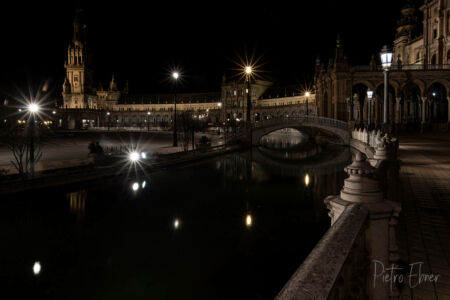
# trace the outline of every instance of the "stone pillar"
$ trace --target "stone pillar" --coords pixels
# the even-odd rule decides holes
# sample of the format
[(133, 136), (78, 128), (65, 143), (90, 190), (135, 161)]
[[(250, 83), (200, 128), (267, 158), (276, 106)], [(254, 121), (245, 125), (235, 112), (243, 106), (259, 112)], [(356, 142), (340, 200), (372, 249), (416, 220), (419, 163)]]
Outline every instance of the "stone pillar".
[(360, 152), (358, 152), (352, 164), (344, 169), (349, 176), (344, 182), (344, 186), (339, 196), (330, 196), (325, 199), (332, 219), (332, 225), (339, 218), (344, 210), (351, 204), (356, 204), (366, 207), (369, 213), (364, 233), (365, 247), (368, 253), (369, 264), (367, 270), (366, 291), (370, 299), (394, 299), (398, 297), (398, 291), (395, 285), (391, 286), (388, 282), (384, 281), (380, 274), (381, 263), (385, 268), (398, 267), (397, 263), (399, 258), (395, 234), (395, 228), (401, 207), (398, 203), (384, 200), (382, 192), (379, 187), (379, 182), (374, 176), (376, 169), (371, 166)]
[(449, 97), (447, 97), (448, 105), (447, 109), (448, 107), (448, 118), (447, 122), (450, 123), (450, 95)]
[(401, 108), (400, 109), (400, 104), (401, 98), (399, 97), (396, 98), (395, 109), (395, 123), (397, 126), (400, 122), (401, 124), (400, 116), (401, 118), (400, 114)]
[(421, 131), (422, 133), (425, 129), (426, 117), (426, 105), (427, 99), (426, 97), (422, 97), (421, 99), (422, 103), (421, 108), (421, 113), (422, 117), (421, 124)]
[(426, 117), (427, 113), (426, 115), (427, 107), (427, 97), (422, 97), (422, 112), (421, 110), (422, 116), (422, 124), (425, 123), (426, 123)]

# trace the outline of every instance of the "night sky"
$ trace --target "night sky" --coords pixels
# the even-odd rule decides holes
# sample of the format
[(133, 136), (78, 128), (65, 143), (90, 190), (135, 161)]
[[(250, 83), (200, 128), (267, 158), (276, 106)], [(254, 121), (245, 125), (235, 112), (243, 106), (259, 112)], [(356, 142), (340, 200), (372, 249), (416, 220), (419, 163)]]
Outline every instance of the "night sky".
[(64, 75), (63, 65), (68, 45), (72, 38), (72, 23), (76, 6), (81, 6), (87, 22), (89, 43), (94, 55), (95, 81), (101, 81), (106, 88), (113, 72), (121, 90), (128, 78), (131, 93), (163, 93), (169, 91), (170, 87), (166, 80), (169, 66), (181, 66), (184, 74), (183, 92), (195, 92), (218, 91), (224, 72), (230, 76), (236, 74), (234, 62), (246, 53), (262, 57), (266, 78), (275, 80), (278, 85), (302, 84), (312, 82), (315, 60), (319, 54), (324, 62), (333, 55), (337, 35), (340, 34), (346, 54), (352, 64), (368, 64), (372, 54), (378, 54), (383, 44), (391, 44), (394, 38), (396, 23), (400, 16), (400, 9), (407, 0), (349, 1), (279, 1), (246, 3), (210, 1), (206, 3), (165, 1), (140, 1), (128, 0), (115, 4), (111, 1), (82, 1), (78, 4), (67, 1), (36, 1), (28, 3), (17, 1), (2, 5), (0, 23), (2, 34), (0, 76), (1, 90), (7, 90), (13, 85), (23, 88), (28, 82), (35, 85), (50, 79), (56, 96), (60, 93)]

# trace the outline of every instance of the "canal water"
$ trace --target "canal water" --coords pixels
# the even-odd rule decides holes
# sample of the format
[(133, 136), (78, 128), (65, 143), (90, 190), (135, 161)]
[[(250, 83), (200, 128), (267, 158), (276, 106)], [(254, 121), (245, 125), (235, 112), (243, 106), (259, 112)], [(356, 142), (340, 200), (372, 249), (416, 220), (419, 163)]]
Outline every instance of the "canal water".
[(273, 299), (329, 227), (329, 219), (323, 200), (325, 196), (338, 193), (345, 177), (342, 169), (350, 160), (349, 148), (335, 148), (323, 152), (319, 158), (305, 161), (279, 161), (267, 158), (256, 149), (226, 155), (192, 164), (151, 171), (138, 178), (121, 176), (116, 178), (29, 192), (3, 197), (0, 213), (0, 280), (2, 299), (10, 293), (16, 299)]

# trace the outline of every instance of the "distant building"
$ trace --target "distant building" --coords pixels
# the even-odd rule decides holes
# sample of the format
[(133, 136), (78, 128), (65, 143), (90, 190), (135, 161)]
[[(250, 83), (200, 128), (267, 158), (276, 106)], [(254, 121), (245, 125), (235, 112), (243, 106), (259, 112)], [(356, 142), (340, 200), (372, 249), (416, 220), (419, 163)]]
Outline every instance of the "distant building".
[[(390, 73), (389, 102), (389, 121), (399, 129), (412, 130), (424, 129), (447, 130), (450, 117), (450, 0), (425, 0), (419, 11), (408, 1), (402, 9), (393, 50), (393, 62)], [(326, 65), (318, 59), (316, 64), (315, 77), (316, 96), (319, 115), (362, 124), (367, 124), (369, 117), (369, 110), (372, 123), (378, 124), (382, 121), (383, 109), (383, 93), (384, 87), (382, 70), (378, 61), (373, 56), (368, 66), (350, 66), (346, 57), (340, 40), (338, 39), (334, 58)], [(366, 92), (370, 87), (374, 92), (374, 97), (370, 104), (370, 110)], [(421, 21), (420, 12), (423, 12), (423, 27), (419, 26)]]
[[(127, 82), (123, 90), (119, 90), (113, 74), (107, 90), (100, 84), (94, 85), (88, 45), (87, 46), (85, 27), (82, 23), (79, 9), (73, 23), (73, 39), (68, 48), (67, 59), (65, 63), (66, 77), (63, 84), (62, 105), (57, 122), (59, 127), (79, 128), (105, 126), (114, 127), (145, 127), (149, 125), (154, 126), (171, 126), (174, 112), (174, 94), (157, 95), (153, 94), (134, 94), (130, 93)], [(203, 117), (209, 122), (214, 123), (241, 120), (246, 122), (246, 113), (247, 105), (244, 80), (228, 82), (225, 77), (222, 83), (221, 92), (205, 93), (177, 94), (177, 111), (181, 112), (187, 110)], [(251, 85), (253, 121), (285, 115), (293, 116), (306, 114), (305, 97), (296, 89), (288, 93), (286, 88), (281, 88), (285, 93), (275, 92), (272, 81), (254, 80)], [(309, 98), (310, 103), (308, 107), (311, 115), (316, 113), (313, 93)]]

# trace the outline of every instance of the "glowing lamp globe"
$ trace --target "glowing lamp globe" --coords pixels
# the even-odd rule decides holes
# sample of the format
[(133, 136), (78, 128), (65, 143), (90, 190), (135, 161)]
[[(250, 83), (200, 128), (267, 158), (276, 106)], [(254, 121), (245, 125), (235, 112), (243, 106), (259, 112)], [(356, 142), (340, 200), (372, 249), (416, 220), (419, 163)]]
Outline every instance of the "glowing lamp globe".
[(31, 103), (30, 105), (29, 103), (28, 109), (31, 113), (35, 113), (39, 111), (39, 106), (35, 103)]
[(373, 91), (370, 89), (368, 89), (367, 92), (367, 96), (369, 100), (371, 100), (373, 96)]
[(129, 155), (129, 159), (133, 162), (134, 162), (138, 161), (140, 156), (139, 153), (135, 152), (131, 152)]
[(248, 76), (249, 75), (252, 73), (252, 67), (250, 66), (246, 66), (245, 68), (245, 72)]
[(178, 79), (179, 77), (179, 73), (177, 72), (173, 72), (172, 76), (174, 79)]
[(392, 51), (389, 50), (387, 46), (384, 46), (380, 53), (381, 63), (384, 70), (388, 70), (391, 67), (393, 55)]

